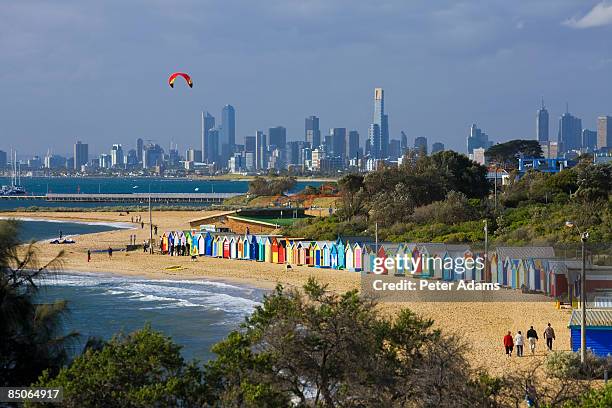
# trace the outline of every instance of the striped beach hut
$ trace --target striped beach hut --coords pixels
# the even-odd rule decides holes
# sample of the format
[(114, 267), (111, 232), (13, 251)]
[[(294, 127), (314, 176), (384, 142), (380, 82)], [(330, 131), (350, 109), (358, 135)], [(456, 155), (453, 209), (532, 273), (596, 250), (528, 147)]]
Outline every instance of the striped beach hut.
[(226, 236), (224, 236), (222, 240), (222, 257), (226, 259), (229, 259), (230, 257), (230, 239)]
[(285, 260), (286, 264), (291, 265), (295, 264), (294, 259), (294, 242), (290, 240), (287, 242), (286, 249), (286, 258)]
[(306, 246), (309, 245), (305, 242), (301, 241), (300, 240), (296, 246), (297, 255), (296, 260), (296, 265), (306, 265), (307, 263), (306, 259), (307, 255), (307, 250)]
[(168, 251), (168, 233), (166, 232), (164, 232), (161, 237), (161, 250), (163, 254), (166, 254)]
[(238, 257), (238, 241), (237, 237), (233, 236), (229, 238), (229, 254), (228, 258), (233, 259), (237, 259)]
[(320, 249), (321, 247), (321, 256), (320, 265), (318, 265), (322, 268), (330, 268), (331, 264), (331, 251), (330, 247), (331, 243), (329, 242), (321, 242)]

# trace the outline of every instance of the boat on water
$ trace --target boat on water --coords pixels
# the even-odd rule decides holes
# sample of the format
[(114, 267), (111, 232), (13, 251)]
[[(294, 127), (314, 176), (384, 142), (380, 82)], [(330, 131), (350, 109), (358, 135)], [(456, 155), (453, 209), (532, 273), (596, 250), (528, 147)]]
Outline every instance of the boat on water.
[(20, 170), (18, 170), (17, 159), (17, 153), (16, 149), (13, 153), (13, 172), (12, 176), (11, 185), (3, 185), (0, 189), (0, 196), (22, 196), (27, 194), (26, 189), (20, 185)]

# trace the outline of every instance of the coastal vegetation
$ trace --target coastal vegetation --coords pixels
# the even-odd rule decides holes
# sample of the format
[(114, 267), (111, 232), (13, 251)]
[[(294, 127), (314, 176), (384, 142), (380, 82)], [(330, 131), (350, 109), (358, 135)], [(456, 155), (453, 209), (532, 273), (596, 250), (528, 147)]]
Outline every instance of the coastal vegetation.
[[(564, 228), (565, 222), (571, 220), (590, 232), (592, 242), (612, 242), (612, 164), (593, 164), (585, 159), (576, 166), (554, 174), (530, 171), (520, 177), (517, 170), (510, 171), (508, 184), (494, 189), (486, 177), (486, 169), (458, 153), (448, 151), (420, 158), (397, 167), (386, 167), (365, 175), (357, 174), (346, 175), (338, 181), (340, 196), (337, 212), (331, 217), (302, 220), (284, 229), (285, 235), (304, 237), (315, 240), (335, 239), (339, 236), (373, 236), (377, 229), (380, 240), (399, 242), (427, 242), (472, 243), (484, 240), (483, 220), (487, 220), (490, 242), (516, 245), (569, 243), (577, 240), (576, 234)], [(502, 161), (535, 147), (526, 144), (508, 142), (509, 146), (493, 153)]]

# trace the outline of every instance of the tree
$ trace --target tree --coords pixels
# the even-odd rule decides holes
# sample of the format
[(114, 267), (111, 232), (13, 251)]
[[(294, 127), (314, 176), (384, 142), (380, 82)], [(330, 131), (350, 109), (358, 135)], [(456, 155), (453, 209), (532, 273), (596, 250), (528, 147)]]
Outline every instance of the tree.
[(294, 188), (297, 182), (296, 177), (274, 177), (267, 179), (263, 177), (257, 176), (253, 180), (249, 181), (249, 193), (258, 196), (280, 195)]
[(76, 338), (77, 333), (62, 334), (63, 320), (68, 311), (66, 301), (59, 301), (49, 304), (36, 303), (35, 298), (40, 288), (39, 283), (44, 276), (61, 266), (62, 252), (48, 263), (42, 265), (38, 259), (38, 252), (33, 242), (23, 248), (18, 237), (19, 225), (17, 221), (0, 221), (0, 386), (22, 386), (32, 384), (45, 369), (54, 374), (69, 360), (65, 345)]
[(46, 372), (35, 385), (41, 387), (63, 387), (64, 398), (62, 406), (70, 408), (91, 407), (125, 407), (129, 408), (162, 407), (197, 407), (213, 405), (203, 379), (203, 373), (196, 363), (186, 363), (179, 353), (181, 348), (169, 338), (146, 327), (129, 335), (116, 335), (100, 349), (99, 347), (91, 348), (75, 359), (70, 366), (62, 369), (56, 377)]
[(524, 140), (518, 139), (502, 143), (497, 144), (489, 148), (485, 153), (485, 157), (490, 161), (501, 165), (506, 168), (517, 168), (518, 166), (517, 160), (519, 157), (542, 158), (543, 154), (540, 144), (537, 140)]
[(413, 405), (445, 407), (475, 405), (481, 406), (487, 398), (471, 377), (472, 371), (462, 353), (464, 345), (455, 338), (444, 336), (439, 331), (432, 328), (433, 322), (404, 309), (394, 320), (379, 317), (372, 301), (361, 298), (355, 290), (339, 295), (330, 292), (311, 278), (302, 292), (295, 290), (285, 291), (280, 285), (245, 322), (243, 331), (235, 332), (212, 349), (220, 356), (208, 365), (210, 384), (222, 406), (262, 407), (288, 406), (290, 400), (301, 406), (325, 407), (366, 406), (402, 407)]
[(364, 196), (364, 176), (360, 174), (356, 174), (352, 173), (344, 176), (338, 182), (342, 199), (341, 212), (345, 219), (350, 221), (353, 217), (362, 213), (363, 212)]
[(576, 168), (578, 189), (575, 195), (584, 201), (589, 201), (601, 199), (607, 200), (612, 191), (612, 164), (593, 165), (581, 165)]

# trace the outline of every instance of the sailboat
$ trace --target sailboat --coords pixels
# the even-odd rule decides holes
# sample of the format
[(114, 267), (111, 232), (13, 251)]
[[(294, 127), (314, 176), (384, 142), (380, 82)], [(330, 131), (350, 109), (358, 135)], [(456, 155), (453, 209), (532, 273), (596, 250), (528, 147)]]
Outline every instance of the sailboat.
[(15, 196), (26, 195), (27, 193), (24, 187), (21, 186), (20, 179), (20, 168), (18, 172), (17, 156), (17, 152), (15, 149), (13, 152), (13, 168), (11, 182), (11, 186), (3, 185), (0, 189), (0, 196)]

